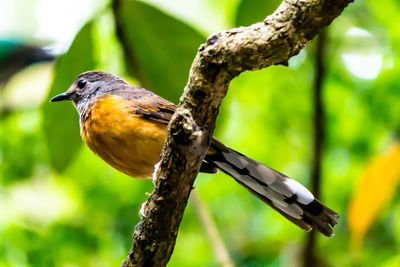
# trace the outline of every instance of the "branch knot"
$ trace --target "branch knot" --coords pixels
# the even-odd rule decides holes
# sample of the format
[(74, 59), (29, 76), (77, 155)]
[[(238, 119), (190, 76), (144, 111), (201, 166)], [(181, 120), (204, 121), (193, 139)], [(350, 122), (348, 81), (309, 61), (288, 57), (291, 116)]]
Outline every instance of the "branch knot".
[(171, 128), (171, 133), (175, 142), (178, 144), (187, 145), (197, 140), (202, 136), (202, 132), (194, 120), (191, 113), (188, 109), (184, 108), (179, 108), (175, 113), (172, 119)]

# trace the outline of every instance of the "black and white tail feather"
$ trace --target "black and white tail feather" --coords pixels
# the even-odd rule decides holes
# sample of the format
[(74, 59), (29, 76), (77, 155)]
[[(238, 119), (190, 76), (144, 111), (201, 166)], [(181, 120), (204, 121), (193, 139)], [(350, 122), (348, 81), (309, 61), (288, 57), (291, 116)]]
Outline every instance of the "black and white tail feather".
[(246, 156), (227, 147), (214, 138), (205, 159), (207, 162), (214, 165), (219, 169), (231, 176), (239, 183), (245, 187), (253, 194), (276, 210), (288, 219), (306, 231), (310, 231), (314, 227), (326, 236), (330, 237), (334, 235), (332, 227), (336, 225), (339, 215), (324, 205), (313, 196), (312, 193), (299, 183), (283, 174), (268, 167)]

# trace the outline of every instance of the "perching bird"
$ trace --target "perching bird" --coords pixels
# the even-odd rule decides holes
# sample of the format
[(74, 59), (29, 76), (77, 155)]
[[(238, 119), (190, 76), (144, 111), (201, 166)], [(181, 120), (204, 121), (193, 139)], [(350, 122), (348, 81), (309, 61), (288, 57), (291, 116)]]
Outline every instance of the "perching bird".
[[(151, 178), (155, 165), (160, 159), (160, 153), (166, 138), (168, 124), (177, 107), (176, 105), (145, 89), (132, 86), (120, 77), (101, 71), (91, 71), (81, 74), (66, 92), (52, 98), (51, 102), (66, 100), (72, 100), (80, 116), (80, 122), (81, 136), (92, 151), (116, 169), (130, 176), (137, 178)], [(314, 227), (325, 235), (330, 237), (334, 235), (332, 227), (337, 224), (338, 214), (321, 203), (302, 185), (289, 177), (229, 148), (217, 140), (213, 138), (200, 171), (212, 172), (216, 167), (229, 175), (255, 195), (304, 230), (309, 231)]]

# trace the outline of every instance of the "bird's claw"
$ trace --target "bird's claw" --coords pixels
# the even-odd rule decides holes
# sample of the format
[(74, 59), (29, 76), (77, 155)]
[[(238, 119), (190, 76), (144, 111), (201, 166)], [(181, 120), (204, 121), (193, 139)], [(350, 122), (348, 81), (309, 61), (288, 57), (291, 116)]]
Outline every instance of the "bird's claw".
[[(145, 210), (147, 206), (147, 201), (146, 201), (142, 203), (141, 208), (139, 212), (139, 217), (143, 218), (147, 217), (145, 215)], [(150, 197), (151, 194), (147, 192), (145, 192), (145, 195), (149, 197)]]
[(161, 161), (159, 162), (156, 164), (155, 163), (154, 169), (154, 173), (153, 171), (152, 177), (153, 185), (155, 186), (157, 182), (159, 173), (161, 169)]
[[(161, 161), (154, 165), (154, 171), (152, 175), (152, 181), (154, 186), (156, 185), (158, 178), (159, 173), (161, 168)], [(141, 208), (139, 212), (139, 216), (143, 218), (145, 218), (145, 210), (147, 205), (147, 201), (143, 203), (142, 202)], [(151, 194), (147, 192), (144, 194), (149, 197)]]
[(147, 217), (145, 215), (145, 210), (147, 205), (147, 201), (143, 203), (142, 202), (141, 208), (139, 212), (139, 217), (143, 218)]

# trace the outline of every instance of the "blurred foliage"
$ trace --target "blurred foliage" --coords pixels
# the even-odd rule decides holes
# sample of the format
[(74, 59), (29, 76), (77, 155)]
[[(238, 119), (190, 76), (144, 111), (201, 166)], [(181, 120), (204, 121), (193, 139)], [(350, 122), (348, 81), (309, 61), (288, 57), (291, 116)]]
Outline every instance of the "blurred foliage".
[[(44, 121), (43, 125), (47, 136), (47, 146), (49, 150), (52, 166), (58, 171), (63, 171), (72, 160), (79, 149), (81, 144), (81, 140), (79, 134), (79, 126), (76, 122), (77, 118), (77, 114), (73, 110), (69, 103), (63, 103), (59, 105), (50, 105), (46, 102), (43, 106), (43, 111)], [(54, 96), (65, 91), (80, 73), (89, 70), (94, 69), (95, 65), (93, 54), (93, 43), (91, 35), (93, 26), (92, 23), (87, 23), (77, 35), (68, 52), (60, 57), (56, 63), (54, 79), (50, 89), (50, 95)], [(69, 109), (69, 113), (65, 111)]]
[(177, 103), (187, 82), (189, 69), (199, 46), (206, 38), (192, 28), (178, 20), (146, 4), (136, 1), (124, 1), (118, 11), (122, 18), (122, 29), (126, 36), (127, 46), (131, 49), (130, 53), (127, 57), (131, 56), (133, 59), (127, 61), (128, 67), (131, 60), (138, 66), (138, 73), (132, 73), (133, 77), (137, 75), (138, 80), (142, 81), (143, 85), (160, 95), (176, 103)]
[(12, 76), (20, 70), (32, 64), (37, 62), (48, 61), (54, 61), (54, 56), (49, 52), (39, 46), (27, 45), (18, 42), (13, 40), (0, 40), (0, 85), (4, 85)]
[(359, 249), (362, 243), (362, 241), (367, 231), (388, 202), (392, 199), (398, 185), (400, 176), (400, 145), (396, 143), (391, 146), (385, 156), (377, 156), (367, 165), (358, 189), (350, 203), (349, 212), (349, 229), (351, 233), (352, 249)]
[(248, 26), (254, 23), (256, 23), (264, 20), (266, 17), (274, 12), (281, 2), (282, 1), (276, 0), (270, 0), (266, 1), (262, 0), (244, 0), (239, 3), (237, 11), (235, 23), (237, 27), (244, 26)]
[[(48, 104), (48, 98), (66, 90), (80, 72), (95, 69), (102, 69), (125, 77), (135, 85), (140, 80), (157, 93), (177, 103), (186, 83), (191, 62), (200, 43), (205, 42), (205, 35), (222, 29), (221, 25), (228, 27), (247, 25), (262, 20), (276, 8), (280, 1), (245, 0), (237, 1), (216, 0), (208, 1), (193, 1), (193, 6), (183, 1), (127, 1), (122, 2), (121, 16), (122, 28), (139, 72), (133, 73), (115, 30), (116, 25), (109, 5), (104, 4), (104, 10), (87, 19), (66, 53), (60, 56), (53, 68), (55, 73), (44, 72), (43, 62), (26, 70), (26, 75), (38, 69), (53, 79), (48, 94), (38, 103), (32, 100), (44, 89), (32, 79), (18, 77), (26, 83), (16, 82), (19, 73), (1, 91), (23, 100), (5, 113), (7, 99), (1, 94), (0, 117), (0, 266), (114, 266), (120, 264), (130, 247), (133, 227), (139, 220), (137, 213), (146, 198), (144, 192), (153, 190), (151, 182), (132, 179), (114, 170), (98, 158), (79, 140), (78, 117), (71, 103)], [(351, 5), (327, 30), (326, 64), (323, 97), (326, 114), (326, 138), (324, 146), (322, 192), (322, 201), (342, 215), (333, 240), (318, 236), (317, 253), (327, 266), (400, 266), (400, 196), (395, 169), (399, 167), (399, 161), (389, 156), (381, 160), (377, 168), (372, 159), (390, 149), (400, 131), (400, 82), (398, 75), (400, 68), (400, 31), (395, 18), (400, 17), (400, 5), (395, 1), (360, 0)], [(308, 185), (310, 181), (313, 112), (311, 103), (314, 72), (313, 43), (289, 61), (289, 67), (275, 66), (260, 71), (243, 73), (232, 82), (218, 119), (216, 136), (226, 144)], [(213, 175), (200, 174), (196, 182), (196, 188), (209, 207), (234, 262), (240, 266), (292, 266), (298, 264), (306, 234), (253, 196), (224, 173)], [(216, 258), (190, 204), (185, 213), (170, 266), (217, 266)], [(358, 251), (350, 251), (351, 235), (360, 232), (365, 239)], [(358, 203), (356, 208), (348, 208), (352, 199)], [(33, 6), (41, 3), (28, 1)]]

